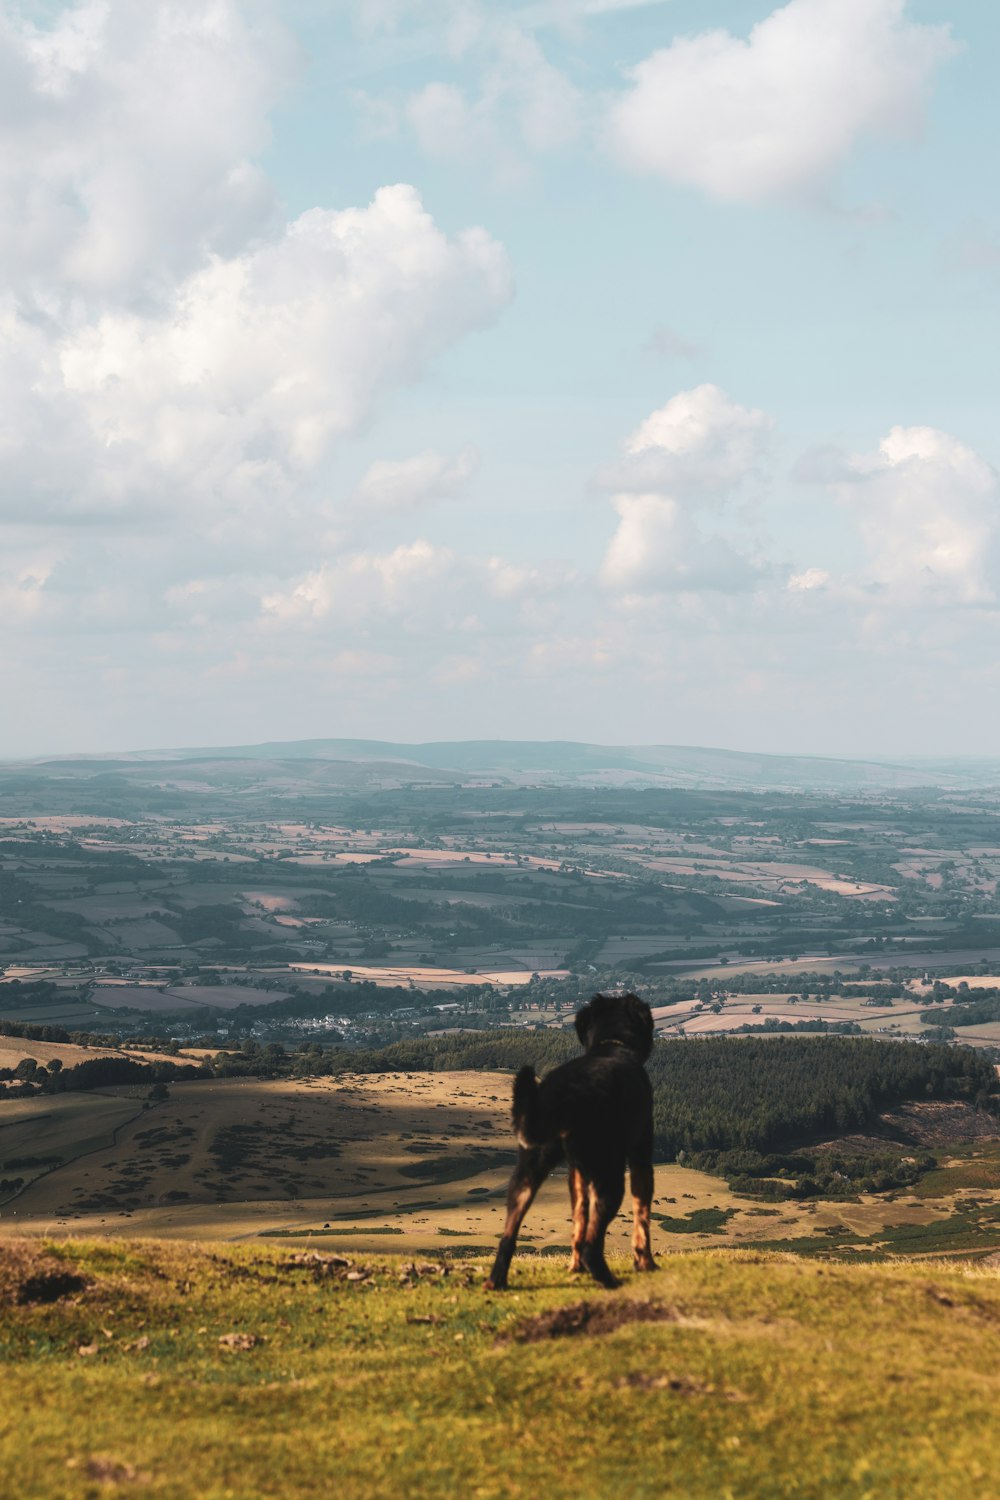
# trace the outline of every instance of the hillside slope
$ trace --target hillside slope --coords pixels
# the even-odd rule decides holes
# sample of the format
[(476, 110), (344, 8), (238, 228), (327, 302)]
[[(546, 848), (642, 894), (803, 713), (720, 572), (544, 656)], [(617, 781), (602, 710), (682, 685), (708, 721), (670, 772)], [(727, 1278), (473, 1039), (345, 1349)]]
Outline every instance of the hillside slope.
[(983, 1265), (831, 1266), (765, 1254), (701, 1253), (672, 1257), (662, 1270), (608, 1294), (574, 1280), (560, 1266), (528, 1259), (516, 1263), (515, 1289), (503, 1297), (481, 1291), (481, 1265), (346, 1258), (276, 1249), (79, 1241), (42, 1247), (12, 1244), (0, 1249), (0, 1461), (9, 1494), (70, 1500), (107, 1493), (176, 1497), (451, 1496), (814, 1497), (998, 1495), (993, 1445), (1000, 1380), (994, 1353), (1000, 1318), (1000, 1272)]

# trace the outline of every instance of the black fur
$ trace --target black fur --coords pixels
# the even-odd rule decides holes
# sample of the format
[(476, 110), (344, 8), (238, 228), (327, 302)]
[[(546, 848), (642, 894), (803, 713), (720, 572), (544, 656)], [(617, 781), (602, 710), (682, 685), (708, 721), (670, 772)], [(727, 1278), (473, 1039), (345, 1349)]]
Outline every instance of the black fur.
[(605, 1287), (619, 1285), (606, 1263), (604, 1245), (607, 1228), (622, 1204), (626, 1164), (630, 1171), (635, 1210), (634, 1254), (637, 1270), (655, 1269), (649, 1243), (649, 1215), (653, 1189), (653, 1138), (652, 1091), (643, 1066), (653, 1047), (653, 1021), (649, 1006), (633, 994), (622, 996), (597, 995), (576, 1015), (575, 1027), (586, 1054), (558, 1067), (539, 1083), (531, 1066), (520, 1069), (513, 1087), (513, 1121), (519, 1144), (517, 1163), (509, 1183), (506, 1224), (487, 1287), (504, 1289), (521, 1222), (542, 1182), (554, 1166), (565, 1159), (569, 1168), (574, 1230), (572, 1270), (586, 1270)]

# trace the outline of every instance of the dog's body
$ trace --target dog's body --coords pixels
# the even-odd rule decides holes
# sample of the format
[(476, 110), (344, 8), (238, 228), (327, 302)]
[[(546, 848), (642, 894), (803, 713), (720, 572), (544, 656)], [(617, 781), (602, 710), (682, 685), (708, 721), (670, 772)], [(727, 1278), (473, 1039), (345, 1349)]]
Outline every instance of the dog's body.
[(601, 1285), (612, 1288), (619, 1284), (606, 1263), (604, 1248), (606, 1231), (622, 1203), (626, 1164), (629, 1168), (634, 1207), (633, 1251), (637, 1270), (655, 1270), (650, 1243), (650, 1213), (653, 1191), (653, 1119), (651, 1087), (643, 1065), (652, 1050), (653, 1024), (649, 1007), (635, 996), (596, 996), (577, 1015), (575, 1025), (586, 1053), (555, 1069), (539, 1084), (531, 1067), (522, 1068), (514, 1083), (513, 1119), (520, 1149), (508, 1189), (506, 1223), (487, 1287), (504, 1289), (522, 1221), (546, 1175), (564, 1159), (568, 1165), (573, 1228), (571, 1270), (587, 1270)]

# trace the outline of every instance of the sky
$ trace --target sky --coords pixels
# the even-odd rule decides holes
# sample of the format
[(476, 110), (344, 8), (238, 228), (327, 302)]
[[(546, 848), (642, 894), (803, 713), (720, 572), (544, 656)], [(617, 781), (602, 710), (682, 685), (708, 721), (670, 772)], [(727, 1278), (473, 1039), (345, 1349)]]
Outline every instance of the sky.
[(1000, 725), (1000, 425), (997, 421), (1000, 265), (998, 7), (981, 0), (300, 0), (86, 0), (78, 5), (0, 1), (0, 757), (330, 737), (570, 739), (876, 757), (995, 753)]

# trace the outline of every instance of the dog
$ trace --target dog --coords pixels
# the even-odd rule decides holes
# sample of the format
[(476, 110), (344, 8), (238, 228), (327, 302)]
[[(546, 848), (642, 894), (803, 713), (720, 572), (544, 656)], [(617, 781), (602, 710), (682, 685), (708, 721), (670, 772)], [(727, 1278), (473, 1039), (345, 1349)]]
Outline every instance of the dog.
[(514, 1083), (512, 1116), (520, 1150), (508, 1187), (506, 1222), (486, 1289), (504, 1290), (521, 1224), (542, 1183), (556, 1164), (568, 1162), (572, 1221), (572, 1272), (586, 1271), (606, 1289), (621, 1285), (605, 1262), (605, 1232), (621, 1206), (627, 1164), (634, 1207), (633, 1253), (637, 1271), (655, 1271), (650, 1238), (650, 1215), (654, 1186), (652, 1089), (644, 1067), (653, 1046), (653, 1020), (649, 1006), (632, 993), (622, 996), (597, 994), (575, 1016), (575, 1028), (586, 1053), (558, 1067), (539, 1082), (531, 1065), (521, 1068)]

